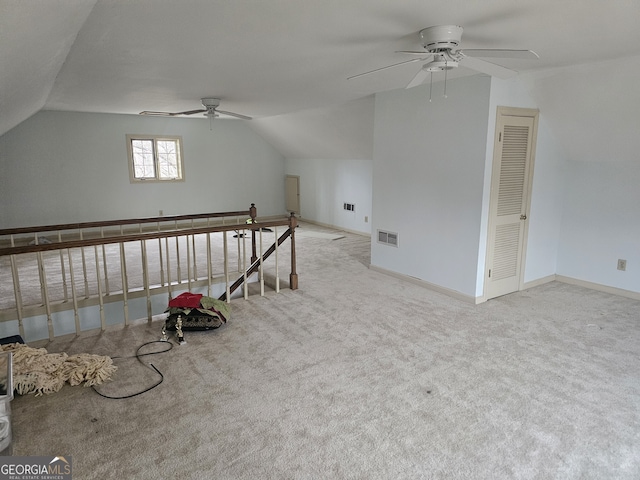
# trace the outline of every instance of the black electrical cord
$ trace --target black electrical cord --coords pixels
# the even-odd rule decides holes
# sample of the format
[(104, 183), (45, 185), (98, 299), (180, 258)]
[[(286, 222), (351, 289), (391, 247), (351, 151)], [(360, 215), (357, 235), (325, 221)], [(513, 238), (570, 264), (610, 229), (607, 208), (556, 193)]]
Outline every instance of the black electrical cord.
[[(173, 348), (173, 344), (171, 342), (163, 340), (157, 340), (142, 344), (137, 348), (135, 356), (125, 357), (111, 357), (114, 359), (120, 359), (135, 358), (144, 365), (153, 369), (161, 378), (153, 385), (139, 392), (123, 396), (108, 396), (98, 391), (95, 386), (92, 386), (93, 390), (99, 395), (105, 398), (112, 399), (128, 399), (145, 393), (153, 389), (162, 383), (164, 379), (163, 375), (152, 363), (146, 364), (142, 361), (142, 357), (152, 355), (168, 352)], [(140, 354), (140, 350), (144, 347), (155, 343), (163, 343), (168, 345), (170, 347), (163, 350)]]

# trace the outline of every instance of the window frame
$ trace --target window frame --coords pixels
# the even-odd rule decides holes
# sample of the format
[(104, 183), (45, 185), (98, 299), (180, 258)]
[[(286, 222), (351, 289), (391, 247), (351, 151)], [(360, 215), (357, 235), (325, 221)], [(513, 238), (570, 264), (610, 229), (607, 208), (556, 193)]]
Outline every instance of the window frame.
[[(130, 183), (154, 183), (177, 182), (185, 182), (185, 177), (183, 147), (182, 137), (174, 135), (154, 135), (126, 134), (126, 139), (129, 169)], [(153, 141), (153, 154), (155, 177), (136, 178), (135, 174), (132, 142), (135, 140), (144, 140)], [(176, 142), (177, 160), (177, 165), (179, 176), (175, 178), (163, 178), (159, 177), (159, 155), (157, 146), (159, 141), (171, 141)]]

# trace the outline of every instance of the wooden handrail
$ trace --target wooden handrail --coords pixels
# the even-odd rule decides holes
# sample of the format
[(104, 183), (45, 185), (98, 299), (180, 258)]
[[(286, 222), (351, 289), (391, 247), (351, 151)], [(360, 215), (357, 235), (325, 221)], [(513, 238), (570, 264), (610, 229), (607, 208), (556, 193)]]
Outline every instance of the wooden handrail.
[(96, 246), (106, 244), (123, 243), (135, 241), (169, 238), (179, 236), (221, 232), (238, 230), (240, 225), (244, 229), (255, 231), (263, 227), (280, 226), (290, 226), (290, 220), (275, 220), (256, 224), (246, 224), (213, 226), (160, 231), (104, 237), (89, 239), (65, 241), (34, 245), (25, 245), (12, 247), (0, 248), (0, 256), (56, 250), (81, 247)]
[[(0, 229), (0, 236), (54, 231), (73, 230), (88, 228), (95, 228), (112, 226), (171, 222), (211, 218), (235, 217), (244, 216), (251, 217), (252, 210), (210, 213), (151, 217), (141, 218), (87, 222), (63, 224), (39, 226), (23, 227), (4, 229)], [(255, 203), (251, 207), (255, 210)]]

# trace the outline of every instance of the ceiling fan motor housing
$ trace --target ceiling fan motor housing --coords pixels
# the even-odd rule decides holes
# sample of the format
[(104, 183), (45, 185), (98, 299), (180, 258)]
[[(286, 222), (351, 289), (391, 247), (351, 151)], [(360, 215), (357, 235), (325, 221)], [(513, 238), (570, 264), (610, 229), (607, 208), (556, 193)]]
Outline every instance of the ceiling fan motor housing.
[(220, 104), (220, 99), (216, 98), (202, 98), (201, 100), (204, 107), (208, 109), (214, 108), (213, 109), (217, 108)]
[(426, 28), (420, 31), (420, 35), (423, 47), (429, 52), (434, 53), (440, 52), (446, 50), (458, 50), (461, 39), (463, 28), (459, 26), (451, 25), (442, 25), (440, 26), (434, 26)]

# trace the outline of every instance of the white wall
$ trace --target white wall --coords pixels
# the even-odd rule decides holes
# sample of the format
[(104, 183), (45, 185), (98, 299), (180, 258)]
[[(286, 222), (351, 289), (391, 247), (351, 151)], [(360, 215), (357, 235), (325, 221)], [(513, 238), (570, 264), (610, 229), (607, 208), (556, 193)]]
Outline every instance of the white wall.
[[(179, 118), (150, 118), (141, 116), (42, 111), (0, 137), (0, 167), (3, 173), (0, 179), (0, 228), (47, 224), (155, 216), (162, 210), (165, 215), (248, 209), (251, 203), (256, 203), (259, 215), (284, 214), (284, 157), (243, 122), (235, 120), (220, 120), (215, 122), (211, 131), (207, 119)], [(130, 184), (125, 137), (127, 133), (182, 135), (185, 172), (185, 182)]]
[[(640, 56), (538, 72), (522, 77), (529, 91), (538, 104), (552, 134), (561, 145), (566, 160), (562, 182), (563, 198), (554, 200), (562, 216), (558, 247), (557, 274), (595, 284), (640, 293), (640, 175), (640, 141), (638, 115), (640, 96), (637, 85), (640, 74)], [(627, 272), (621, 272), (616, 269), (618, 258), (627, 259)]]
[[(566, 179), (563, 220), (559, 247), (558, 274), (584, 281), (640, 293), (640, 161), (569, 162)], [(625, 272), (617, 270), (617, 259), (627, 259), (627, 268)]]
[[(286, 174), (300, 176), (300, 202), (302, 218), (348, 230), (367, 234), (371, 234), (372, 210), (372, 160), (298, 159), (287, 159), (285, 168)], [(355, 211), (345, 211), (344, 202), (355, 204)]]
[(448, 98), (441, 97), (442, 82), (433, 84), (433, 101), (429, 102), (429, 85), (423, 85), (407, 90), (403, 89), (377, 94), (375, 110), (373, 181), (373, 236), (380, 229), (399, 233), (399, 247), (395, 248), (372, 241), (372, 265), (416, 278), (473, 298), (477, 296), (477, 275), (482, 210), (491, 79), (485, 76), (473, 76), (448, 81)]

